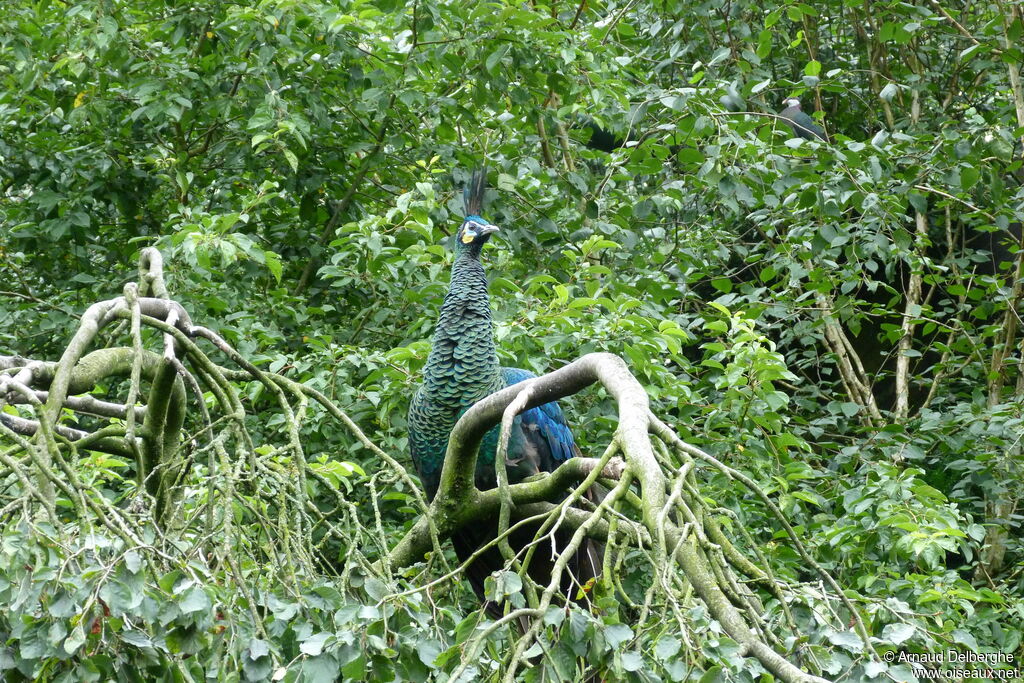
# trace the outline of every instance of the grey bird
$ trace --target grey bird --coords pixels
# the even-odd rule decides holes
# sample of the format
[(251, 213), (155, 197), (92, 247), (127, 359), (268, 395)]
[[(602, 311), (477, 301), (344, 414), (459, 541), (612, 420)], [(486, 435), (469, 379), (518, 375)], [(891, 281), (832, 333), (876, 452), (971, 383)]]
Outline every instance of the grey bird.
[(787, 123), (792, 129), (794, 134), (799, 137), (805, 139), (817, 139), (823, 141), (827, 141), (826, 137), (823, 129), (814, 123), (812, 117), (802, 111), (800, 100), (796, 98), (789, 98), (784, 101), (786, 107), (778, 114), (785, 119)]

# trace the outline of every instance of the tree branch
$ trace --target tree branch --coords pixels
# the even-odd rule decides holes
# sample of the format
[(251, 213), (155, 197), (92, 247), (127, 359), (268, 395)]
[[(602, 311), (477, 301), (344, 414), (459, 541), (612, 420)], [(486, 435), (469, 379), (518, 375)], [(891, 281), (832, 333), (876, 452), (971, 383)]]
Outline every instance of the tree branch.
[[(659, 563), (670, 557), (682, 568), (686, 578), (725, 630), (764, 666), (784, 681), (824, 681), (801, 671), (769, 646), (748, 616), (752, 605), (736, 596), (746, 611), (737, 610), (727, 592), (737, 584), (704, 554), (696, 534), (686, 532), (699, 518), (691, 514), (691, 523), (681, 530), (661, 512), (674, 502), (667, 496), (668, 481), (656, 458), (649, 434), (658, 425), (649, 411), (647, 394), (619, 357), (604, 352), (587, 355), (552, 373), (504, 389), (479, 401), (462, 416), (451, 433), (438, 491), (427, 515), (441, 536), (448, 536), (459, 528), (499, 514), (504, 501), (515, 515), (532, 514), (545, 510), (542, 502), (564, 493), (566, 483), (579, 481), (588, 467), (592, 477), (594, 465), (571, 459), (548, 476), (483, 492), (475, 487), (474, 476), (479, 447), (484, 434), (501, 419), (511, 404), (519, 412), (574, 393), (597, 381), (612, 395), (618, 406), (618, 425), (614, 439), (622, 453), (625, 469), (618, 496), (593, 513), (557, 505), (549, 509), (575, 533), (569, 547), (563, 550), (563, 558), (587, 536), (608, 534), (601, 516), (618, 497), (627, 497), (629, 480), (635, 479), (639, 485), (641, 522), (618, 521), (652, 546)], [(389, 564), (397, 568), (416, 562), (429, 547), (426, 519), (420, 519), (388, 555)], [(535, 634), (534, 624), (512, 654), (513, 664)], [(540, 605), (549, 604), (552, 584), (557, 586), (558, 576), (553, 576)]]

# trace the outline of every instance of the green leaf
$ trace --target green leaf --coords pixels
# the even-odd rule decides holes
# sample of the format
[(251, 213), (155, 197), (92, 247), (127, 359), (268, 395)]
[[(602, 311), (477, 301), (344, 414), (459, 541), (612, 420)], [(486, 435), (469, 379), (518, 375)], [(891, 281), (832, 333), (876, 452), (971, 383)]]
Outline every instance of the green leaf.
[(678, 638), (671, 636), (666, 636), (659, 639), (655, 647), (655, 654), (658, 659), (662, 661), (667, 661), (674, 657), (681, 649), (681, 642)]
[(522, 578), (514, 572), (510, 571), (502, 571), (497, 574), (496, 585), (496, 595), (499, 599), (509, 595), (519, 593), (522, 589), (523, 585)]
[(488, 56), (485, 62), (484, 66), (488, 73), (493, 75), (496, 67), (500, 62), (508, 51), (509, 47), (506, 45), (501, 45)]
[(332, 32), (336, 32), (347, 26), (355, 24), (357, 21), (357, 17), (350, 15), (338, 15), (331, 23), (328, 27), (328, 30)]
[(311, 636), (302, 642), (300, 646), (300, 651), (306, 655), (315, 656), (320, 655), (323, 651), (325, 643), (334, 636), (332, 633), (324, 632), (320, 632)]
[(844, 631), (827, 631), (827, 639), (834, 645), (839, 646), (853, 653), (859, 653), (863, 651), (864, 645), (860, 637), (852, 630)]
[(544, 624), (550, 626), (559, 627), (564, 621), (566, 614), (564, 609), (562, 608), (552, 606), (547, 609), (544, 616)]
[(144, 633), (138, 630), (127, 630), (120, 633), (121, 640), (134, 646), (142, 648), (152, 647), (153, 644), (150, 638)]
[(333, 683), (338, 680), (339, 668), (338, 664), (334, 657), (328, 654), (308, 658), (303, 661), (301, 667), (303, 683)]
[(270, 652), (270, 647), (267, 641), (258, 638), (254, 638), (249, 641), (248, 649), (249, 653), (248, 657), (252, 660), (256, 660), (269, 654)]
[(723, 670), (721, 666), (716, 665), (708, 668), (704, 674), (699, 678), (699, 683), (717, 683), (721, 678), (722, 672)]
[(699, 164), (705, 162), (705, 156), (698, 149), (690, 147), (683, 147), (676, 152), (677, 158), (682, 162)]
[(286, 148), (282, 150), (285, 157), (291, 167), (293, 172), (297, 172), (298, 168), (298, 158), (292, 150)]
[(793, 491), (790, 495), (794, 498), (819, 507), (824, 507), (821, 500), (818, 499), (815, 495), (799, 491)]
[(275, 252), (269, 251), (264, 251), (263, 253), (266, 264), (268, 268), (278, 284), (280, 284), (283, 271), (283, 266), (280, 257)]
[(61, 621), (57, 621), (52, 623), (48, 631), (47, 639), (50, 644), (55, 647), (62, 642), (67, 634), (67, 630), (65, 624)]
[(209, 610), (211, 607), (211, 603), (209, 597), (201, 586), (192, 586), (183, 596), (178, 602), (178, 606), (183, 614), (187, 614)]
[(640, 654), (634, 651), (630, 651), (622, 653), (621, 658), (622, 666), (624, 670), (631, 672), (639, 671), (643, 666), (643, 660)]
[(618, 649), (624, 643), (632, 639), (634, 635), (632, 629), (623, 624), (615, 624), (604, 628), (604, 637), (609, 647), (614, 650)]
[(77, 650), (86, 642), (86, 637), (83, 626), (80, 622), (71, 631), (64, 642), (63, 647), (64, 651), (73, 656)]
[(731, 53), (731, 48), (723, 46), (717, 49), (712, 56), (708, 63), (710, 65), (708, 66), (717, 64), (725, 60)]
[(684, 98), (677, 96), (665, 96), (660, 99), (661, 104), (667, 108), (676, 111), (684, 111), (686, 108), (686, 101)]
[(126, 552), (124, 556), (125, 567), (133, 574), (137, 574), (142, 566), (142, 559), (138, 552), (131, 550)]
[(381, 601), (389, 592), (387, 585), (382, 581), (375, 577), (368, 577), (364, 582), (364, 587), (368, 596), (375, 601)]
[(435, 668), (435, 662), (441, 651), (441, 645), (438, 641), (430, 639), (418, 643), (416, 647), (417, 653), (423, 664), (431, 668)]
[(963, 645), (973, 652), (979, 652), (979, 646), (977, 640), (973, 634), (964, 629), (955, 629), (952, 633), (953, 641), (959, 644)]
[(927, 213), (928, 203), (926, 197), (916, 192), (912, 192), (908, 194), (909, 204), (919, 213)]
[(887, 625), (883, 628), (881, 637), (884, 641), (896, 645), (900, 645), (914, 635), (916, 630), (913, 625), (905, 623), (896, 623)]
[(887, 102), (891, 102), (899, 90), (899, 86), (890, 82), (879, 92), (879, 98)]

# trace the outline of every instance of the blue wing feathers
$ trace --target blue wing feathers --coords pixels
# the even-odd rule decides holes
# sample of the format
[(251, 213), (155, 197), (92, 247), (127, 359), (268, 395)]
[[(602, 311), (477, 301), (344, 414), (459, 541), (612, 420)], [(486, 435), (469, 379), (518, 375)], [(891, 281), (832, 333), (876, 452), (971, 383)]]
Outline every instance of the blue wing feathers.
[[(558, 402), (550, 402), (523, 412), (517, 419), (523, 431), (526, 442), (541, 460), (537, 463), (539, 471), (550, 471), (559, 464), (574, 456), (577, 450), (573, 436)], [(534, 377), (532, 372), (515, 368), (502, 368), (507, 387)], [(509, 452), (510, 459), (514, 459), (518, 454)]]
[(501, 369), (506, 382), (506, 386), (510, 386), (535, 377), (537, 376), (530, 371), (517, 368), (502, 367)]

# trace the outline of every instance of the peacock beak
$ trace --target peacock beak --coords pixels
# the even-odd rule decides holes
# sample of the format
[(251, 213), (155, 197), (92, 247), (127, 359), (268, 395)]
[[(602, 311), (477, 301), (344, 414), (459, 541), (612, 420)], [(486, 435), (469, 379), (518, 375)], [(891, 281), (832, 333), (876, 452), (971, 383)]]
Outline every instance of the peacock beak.
[(482, 235), (489, 235), (493, 233), (500, 232), (500, 228), (498, 226), (491, 224), (480, 226), (479, 231)]

